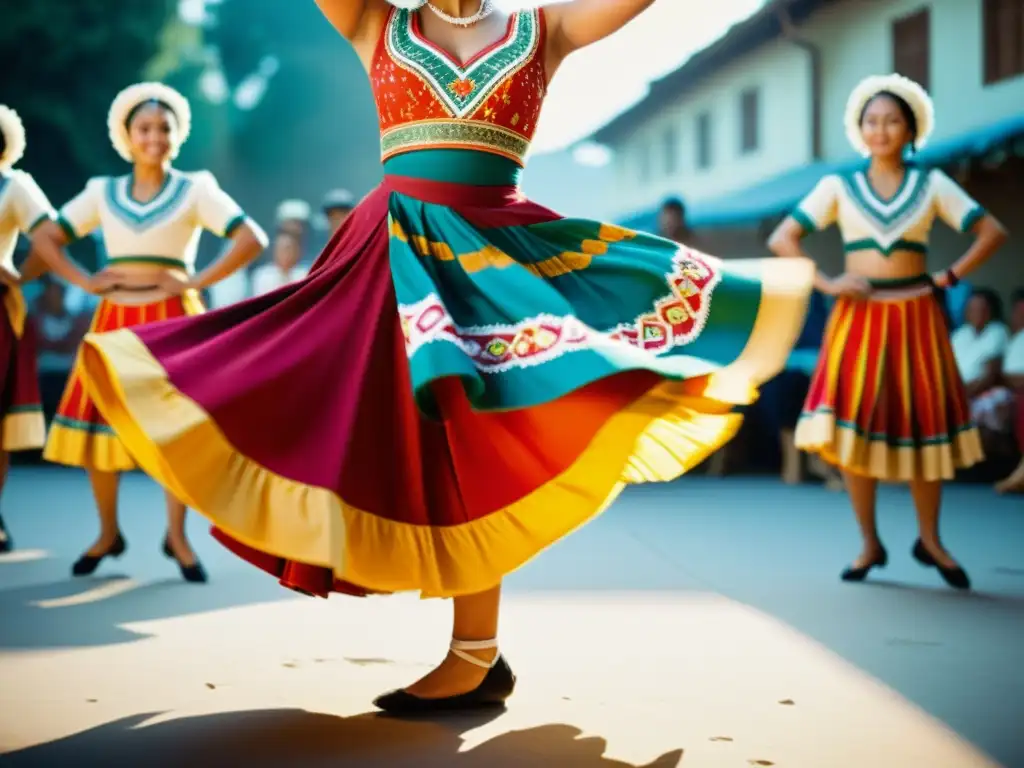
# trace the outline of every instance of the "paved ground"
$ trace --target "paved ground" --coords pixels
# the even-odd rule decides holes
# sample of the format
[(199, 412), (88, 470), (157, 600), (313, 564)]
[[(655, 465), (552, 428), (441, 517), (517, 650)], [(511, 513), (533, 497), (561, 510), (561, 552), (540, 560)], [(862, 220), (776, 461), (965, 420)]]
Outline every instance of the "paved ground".
[(790, 490), (769, 479), (695, 479), (632, 491), (606, 515), (513, 576), (507, 584), (502, 643), (522, 682), (507, 713), (493, 719), (403, 723), (371, 715), (373, 694), (421, 675), (444, 651), (449, 610), (444, 603), (395, 598), (317, 601), (294, 597), (218, 548), (195, 517), (192, 535), (214, 581), (204, 588), (183, 584), (160, 554), (162, 499), (144, 477), (127, 477), (123, 495), (129, 554), (91, 579), (71, 582), (66, 570), (95, 530), (85, 477), (73, 471), (15, 468), (4, 501), (4, 513), (23, 550), (0, 561), (0, 765), (27, 766), (361, 766), (464, 768), (518, 766), (710, 768), (772, 764), (781, 768), (924, 768), (1024, 765), (1024, 501), (992, 497), (983, 487), (950, 490), (945, 535), (977, 583), (975, 595), (954, 594), (908, 557), (914, 534), (910, 499), (897, 488), (883, 494), (882, 524), (892, 561), (883, 581), (860, 586), (840, 584), (835, 576), (857, 546), (845, 498), (813, 487)]

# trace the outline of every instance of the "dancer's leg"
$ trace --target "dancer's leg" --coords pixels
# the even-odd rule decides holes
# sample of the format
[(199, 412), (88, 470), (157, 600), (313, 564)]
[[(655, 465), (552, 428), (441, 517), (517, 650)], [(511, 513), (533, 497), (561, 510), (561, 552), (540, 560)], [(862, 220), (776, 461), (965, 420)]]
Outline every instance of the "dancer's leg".
[(866, 477), (844, 472), (844, 479), (862, 537), (862, 552), (852, 565), (856, 568), (863, 567), (875, 561), (881, 555), (883, 548), (877, 529), (876, 516), (877, 482), (874, 478)]
[(118, 517), (118, 494), (120, 478), (120, 473), (114, 472), (108, 472), (90, 469), (88, 473), (100, 523), (100, 536), (87, 551), (87, 555), (99, 557), (107, 552), (114, 543), (119, 532)]
[[(476, 641), (497, 638), (501, 589), (500, 585), (488, 591), (455, 598), (453, 608), (454, 615), (452, 637), (457, 640)], [(406, 689), (409, 693), (422, 698), (443, 698), (469, 692), (479, 687), (487, 673), (486, 669), (460, 659), (450, 652), (443, 662), (423, 678)], [(468, 652), (484, 661), (491, 661), (499, 651), (495, 648)]]

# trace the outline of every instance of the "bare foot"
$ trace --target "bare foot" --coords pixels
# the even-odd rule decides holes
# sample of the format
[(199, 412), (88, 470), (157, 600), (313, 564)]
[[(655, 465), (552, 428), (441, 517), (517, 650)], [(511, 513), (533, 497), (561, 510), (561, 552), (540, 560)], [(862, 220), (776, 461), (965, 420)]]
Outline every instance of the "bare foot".
[(996, 492), (1001, 494), (1008, 493), (1024, 493), (1024, 463), (1006, 478), (998, 483), (994, 487)]
[(782, 474), (782, 479), (785, 485), (799, 485), (803, 483), (804, 479), (802, 468), (799, 463), (794, 464), (788, 464), (783, 467)]
[(166, 540), (175, 557), (181, 565), (186, 567), (196, 565), (197, 559), (188, 541), (182, 536), (176, 536), (168, 533)]
[(845, 490), (845, 485), (840, 475), (833, 475), (825, 480), (825, 488), (831, 492), (841, 492)]
[[(424, 677), (406, 688), (406, 692), (420, 698), (431, 699), (445, 698), (468, 693), (479, 687), (488, 673), (488, 669), (471, 664), (450, 653), (443, 662)], [(497, 648), (483, 650), (463, 651), (485, 662), (491, 662), (498, 654)]]

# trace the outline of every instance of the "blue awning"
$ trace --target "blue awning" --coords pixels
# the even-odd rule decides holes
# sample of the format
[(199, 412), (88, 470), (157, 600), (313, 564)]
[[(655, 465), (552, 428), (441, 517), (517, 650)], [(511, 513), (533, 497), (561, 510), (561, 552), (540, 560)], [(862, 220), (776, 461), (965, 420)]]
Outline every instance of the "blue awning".
[[(715, 198), (687, 203), (687, 217), (689, 225), (694, 228), (717, 228), (751, 226), (788, 212), (810, 191), (818, 180), (829, 173), (849, 172), (865, 162), (859, 158), (852, 158), (839, 162), (819, 162), (789, 171), (741, 191)], [(999, 146), (1024, 135), (1024, 115), (1020, 115), (953, 137), (929, 144), (914, 159), (925, 166), (941, 166), (962, 158), (983, 156)], [(624, 226), (643, 231), (656, 231), (657, 209), (651, 209), (623, 218), (621, 222)]]

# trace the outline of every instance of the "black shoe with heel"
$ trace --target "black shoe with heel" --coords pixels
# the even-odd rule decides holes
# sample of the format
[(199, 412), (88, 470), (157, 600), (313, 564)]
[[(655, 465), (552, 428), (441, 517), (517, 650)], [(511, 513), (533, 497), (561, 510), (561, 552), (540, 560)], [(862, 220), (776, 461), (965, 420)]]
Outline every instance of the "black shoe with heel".
[(127, 543), (119, 531), (114, 541), (107, 551), (99, 555), (84, 554), (72, 565), (72, 575), (77, 577), (88, 576), (95, 572), (102, 561), (107, 557), (119, 558), (127, 551)]
[(478, 641), (465, 641), (453, 640), (450, 647), (453, 654), (462, 660), (477, 666), (488, 669), (487, 675), (477, 688), (467, 693), (439, 699), (418, 697), (401, 689), (382, 695), (374, 701), (374, 705), (388, 714), (402, 716), (428, 715), (438, 713), (462, 713), (503, 707), (515, 688), (516, 678), (506, 660), (499, 653), (492, 662), (486, 662), (464, 652), (470, 650), (482, 650), (497, 647), (496, 640)]
[(178, 565), (182, 576), (185, 581), (192, 583), (206, 583), (208, 579), (204, 569), (198, 559), (193, 565), (185, 565), (178, 559), (170, 545), (169, 541), (165, 536), (162, 552), (166, 557), (175, 561)]
[(847, 582), (863, 582), (873, 568), (884, 568), (888, 562), (888, 557), (887, 552), (883, 546), (879, 554), (870, 562), (863, 566), (857, 567), (851, 566), (846, 568), (841, 574), (841, 580)]
[(935, 568), (946, 583), (955, 589), (968, 590), (972, 587), (967, 573), (959, 566), (949, 568), (941, 565), (928, 551), (919, 538), (915, 543), (911, 554), (922, 566)]

